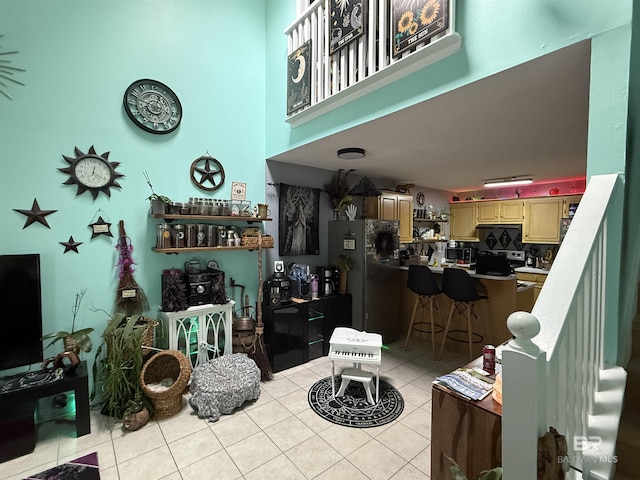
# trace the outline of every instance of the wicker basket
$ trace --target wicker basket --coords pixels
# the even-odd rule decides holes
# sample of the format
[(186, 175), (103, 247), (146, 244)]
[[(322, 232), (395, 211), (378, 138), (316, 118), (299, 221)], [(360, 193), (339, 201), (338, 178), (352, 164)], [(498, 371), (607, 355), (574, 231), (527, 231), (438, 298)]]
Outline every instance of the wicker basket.
[(144, 329), (141, 338), (141, 343), (143, 355), (148, 354), (152, 349), (144, 347), (153, 347), (154, 343), (155, 329), (159, 323), (159, 322), (151, 318), (145, 317), (146, 324), (139, 327)]
[[(258, 237), (256, 236), (243, 235), (241, 242), (242, 246), (253, 247), (258, 248)], [(262, 248), (270, 248), (274, 247), (274, 238), (269, 235), (262, 235)]]
[[(155, 418), (160, 419), (171, 417), (179, 413), (183, 405), (182, 394), (186, 387), (190, 378), (192, 370), (191, 364), (186, 356), (177, 350), (166, 350), (156, 354), (147, 361), (143, 367), (140, 376), (142, 389), (151, 400), (155, 408)], [(173, 378), (174, 382), (167, 390), (157, 391), (150, 388), (150, 384), (158, 382), (167, 378)]]

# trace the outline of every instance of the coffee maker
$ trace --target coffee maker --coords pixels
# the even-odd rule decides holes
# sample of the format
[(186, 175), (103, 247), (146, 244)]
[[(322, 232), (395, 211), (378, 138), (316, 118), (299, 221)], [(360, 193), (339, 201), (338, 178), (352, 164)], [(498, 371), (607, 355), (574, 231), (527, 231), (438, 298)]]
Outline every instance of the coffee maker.
[(316, 274), (318, 275), (319, 283), (319, 295), (322, 296), (330, 295), (334, 294), (336, 289), (335, 286), (336, 285), (335, 280), (334, 270), (338, 270), (333, 267), (323, 267), (321, 266), (316, 268)]
[(289, 275), (291, 282), (291, 296), (307, 300), (312, 299), (311, 289), (310, 266), (302, 264), (291, 263), (287, 265)]
[(291, 282), (289, 277), (285, 274), (284, 267), (284, 263), (281, 261), (274, 261), (274, 272), (264, 285), (263, 292), (263, 302), (268, 305), (273, 306), (278, 306), (283, 304), (287, 304), (291, 302)]

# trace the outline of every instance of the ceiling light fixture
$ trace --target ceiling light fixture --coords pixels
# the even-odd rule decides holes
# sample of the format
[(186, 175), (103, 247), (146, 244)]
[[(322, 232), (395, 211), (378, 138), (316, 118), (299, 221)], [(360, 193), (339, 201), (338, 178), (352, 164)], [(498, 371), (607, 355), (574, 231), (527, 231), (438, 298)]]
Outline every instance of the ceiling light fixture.
[(359, 159), (365, 157), (365, 150), (361, 148), (357, 147), (349, 147), (347, 148), (343, 148), (338, 150), (337, 154), (338, 158), (345, 159)]
[(518, 185), (530, 184), (533, 182), (533, 178), (512, 177), (505, 177), (501, 178), (486, 180), (484, 182), (484, 188), (495, 187), (502, 187)]

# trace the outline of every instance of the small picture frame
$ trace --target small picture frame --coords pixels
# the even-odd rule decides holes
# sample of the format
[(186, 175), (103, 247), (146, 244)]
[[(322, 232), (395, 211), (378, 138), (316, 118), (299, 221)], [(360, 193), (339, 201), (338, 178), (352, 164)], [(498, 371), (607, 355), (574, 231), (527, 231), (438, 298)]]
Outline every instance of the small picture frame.
[(232, 182), (232, 195), (231, 199), (234, 200), (246, 200), (246, 183), (242, 182)]
[(247, 200), (233, 200), (232, 198), (230, 206), (230, 216), (252, 216), (251, 207), (251, 202)]

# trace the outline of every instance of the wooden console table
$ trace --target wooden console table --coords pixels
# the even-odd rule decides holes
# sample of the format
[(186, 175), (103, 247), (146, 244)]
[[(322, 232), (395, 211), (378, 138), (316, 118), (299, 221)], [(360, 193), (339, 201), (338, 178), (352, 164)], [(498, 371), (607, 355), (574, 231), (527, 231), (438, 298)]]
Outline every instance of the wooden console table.
[[(468, 400), (443, 387), (434, 384), (432, 388), (431, 471), (431, 478), (436, 479), (450, 478), (450, 470), (451, 462), (445, 458), (444, 454), (455, 460), (468, 478), (476, 478), (481, 471), (502, 465), (501, 446), (501, 426), (502, 405), (496, 402), (490, 395), (479, 401)], [(483, 359), (478, 358), (464, 368), (481, 367)]]

